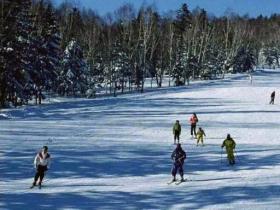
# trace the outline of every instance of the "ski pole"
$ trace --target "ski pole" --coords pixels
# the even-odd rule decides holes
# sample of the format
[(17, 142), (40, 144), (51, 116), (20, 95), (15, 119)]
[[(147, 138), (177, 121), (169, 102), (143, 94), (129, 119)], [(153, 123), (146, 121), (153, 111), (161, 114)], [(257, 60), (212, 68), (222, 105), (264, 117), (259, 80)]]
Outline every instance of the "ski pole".
[(222, 163), (222, 158), (223, 148), (221, 148), (221, 165)]
[(235, 156), (238, 161), (240, 162), (240, 160), (235, 149), (234, 150)]

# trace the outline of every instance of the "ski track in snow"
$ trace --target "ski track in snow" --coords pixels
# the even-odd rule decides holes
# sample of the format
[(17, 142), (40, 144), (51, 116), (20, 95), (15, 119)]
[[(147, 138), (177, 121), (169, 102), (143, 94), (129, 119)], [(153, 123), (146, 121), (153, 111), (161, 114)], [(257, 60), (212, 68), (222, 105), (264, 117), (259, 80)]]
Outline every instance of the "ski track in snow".
[[(66, 99), (62, 102), (1, 111), (0, 116), (0, 209), (23, 210), (58, 209), (62, 210), (71, 209), (228, 209), (280, 209), (280, 159), (279, 126), (280, 98), (279, 94), (280, 80), (280, 72), (269, 70), (255, 72), (252, 85), (249, 81), (248, 76), (239, 74), (229, 75), (223, 80), (192, 82), (190, 86), (165, 88), (140, 94), (123, 95), (116, 98), (78, 99)], [(182, 126), (181, 143), (187, 154), (185, 165), (185, 177), (191, 180), (180, 184), (167, 184), (171, 179), (170, 171), (172, 166), (170, 156), (174, 148), (172, 132), (172, 126), (176, 119), (180, 120)], [(35, 172), (32, 165), (36, 151), (44, 145), (48, 145), (52, 158), (51, 168), (47, 173), (41, 191), (37, 188), (29, 189)], [(206, 132), (205, 147), (197, 147), (195, 140), (190, 138), (188, 119), (194, 111), (198, 114), (199, 124)], [(232, 167), (227, 165), (226, 156), (221, 150), (220, 145), (228, 132), (237, 142), (237, 164)], [(276, 90), (276, 105), (268, 105), (272, 90)]]

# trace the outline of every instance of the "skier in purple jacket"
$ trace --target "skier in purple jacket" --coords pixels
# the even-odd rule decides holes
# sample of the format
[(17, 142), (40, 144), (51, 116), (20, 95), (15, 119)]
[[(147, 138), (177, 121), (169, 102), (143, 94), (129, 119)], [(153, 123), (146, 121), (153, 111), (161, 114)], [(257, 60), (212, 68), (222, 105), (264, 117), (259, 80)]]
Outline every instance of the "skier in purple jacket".
[(186, 158), (186, 154), (184, 150), (182, 149), (181, 144), (177, 144), (177, 146), (175, 150), (173, 152), (171, 156), (172, 160), (174, 161), (172, 171), (173, 180), (171, 181), (176, 181), (176, 177), (177, 171), (178, 171), (181, 177), (181, 181), (184, 181), (184, 172), (183, 167), (184, 161)]

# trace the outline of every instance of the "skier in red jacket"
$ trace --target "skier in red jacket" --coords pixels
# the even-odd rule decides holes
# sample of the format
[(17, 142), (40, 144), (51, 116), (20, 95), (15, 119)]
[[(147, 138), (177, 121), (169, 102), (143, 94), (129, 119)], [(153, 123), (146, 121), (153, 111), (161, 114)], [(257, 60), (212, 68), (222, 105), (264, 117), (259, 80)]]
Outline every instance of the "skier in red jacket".
[(193, 136), (193, 133), (196, 138), (196, 125), (198, 121), (198, 119), (196, 113), (193, 113), (192, 117), (190, 118), (191, 130), (191, 136)]

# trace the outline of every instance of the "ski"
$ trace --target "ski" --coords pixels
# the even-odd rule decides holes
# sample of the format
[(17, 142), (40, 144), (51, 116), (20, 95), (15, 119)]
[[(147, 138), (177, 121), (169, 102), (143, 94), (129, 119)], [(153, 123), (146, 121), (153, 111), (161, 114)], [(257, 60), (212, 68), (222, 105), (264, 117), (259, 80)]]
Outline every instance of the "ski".
[(177, 185), (178, 185), (184, 182), (192, 181), (193, 180), (185, 179), (184, 180), (180, 180), (174, 183)]
[(188, 181), (186, 180), (180, 180), (174, 183), (177, 185), (178, 185), (182, 183)]
[(33, 185), (29, 187), (29, 189), (33, 189), (34, 187), (38, 186), (38, 189), (41, 189), (43, 187), (40, 185)]
[(169, 185), (173, 183), (176, 183), (177, 180), (173, 180), (167, 183)]

